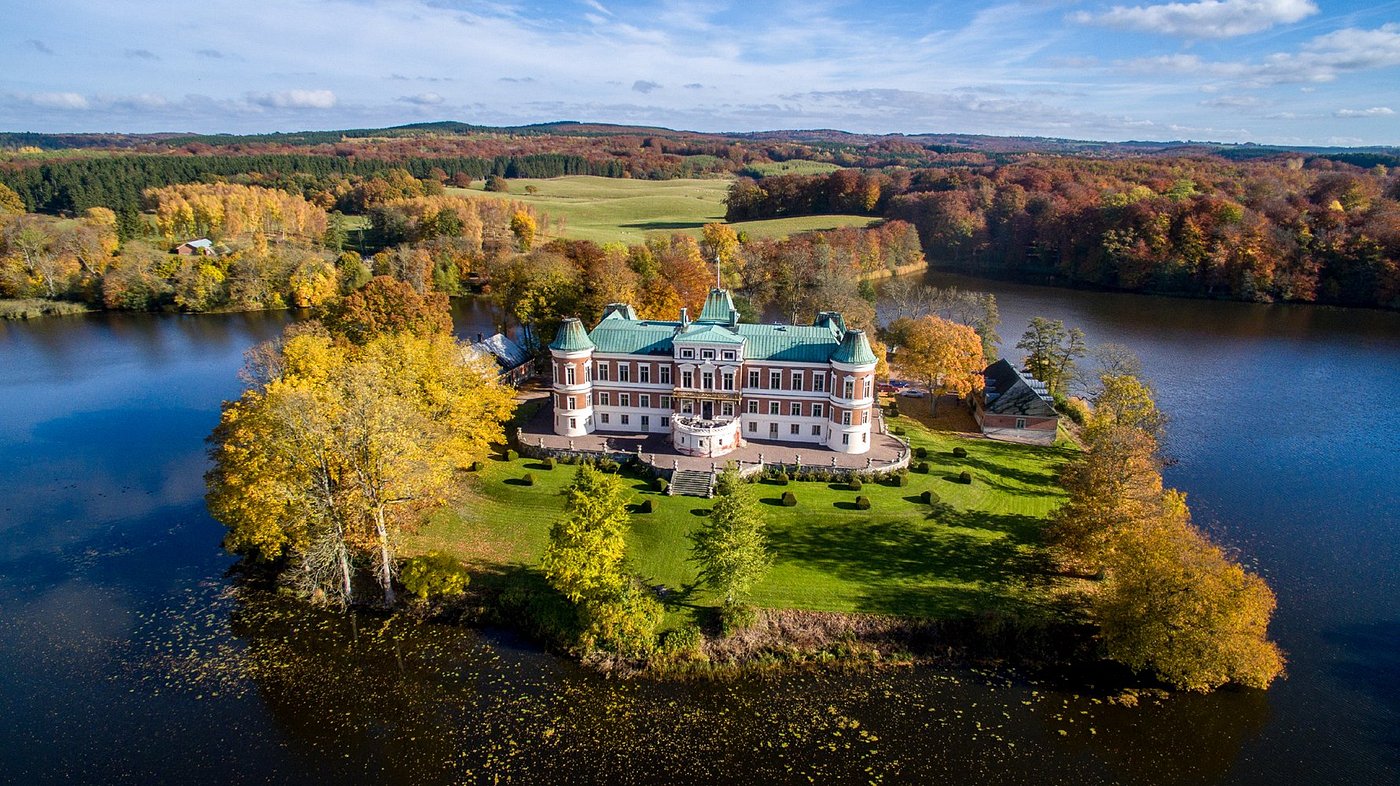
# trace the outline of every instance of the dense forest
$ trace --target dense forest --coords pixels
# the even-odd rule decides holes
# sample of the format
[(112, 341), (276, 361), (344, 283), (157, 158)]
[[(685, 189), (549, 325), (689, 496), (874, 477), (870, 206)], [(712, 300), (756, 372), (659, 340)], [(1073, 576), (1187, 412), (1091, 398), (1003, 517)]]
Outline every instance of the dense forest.
[(1189, 157), (1161, 159), (1046, 159), (982, 168), (929, 169), (857, 174), (848, 170), (824, 175), (788, 175), (735, 181), (728, 198), (729, 220), (827, 213), (859, 212), (907, 221), (917, 227), (926, 253), (937, 264), (980, 273), (1051, 275), (1070, 282), (1132, 290), (1258, 301), (1295, 301), (1400, 308), (1400, 178), (1382, 164), (1364, 168), (1323, 158), (1230, 162), (1214, 158)]
[[(698, 313), (714, 280), (714, 260), (719, 258), (725, 285), (738, 292), (747, 318), (754, 319), (768, 307), (805, 319), (820, 309), (840, 308), (852, 324), (874, 328), (872, 275), (924, 262), (916, 230), (905, 222), (891, 221), (869, 228), (800, 234), (789, 238), (743, 240), (729, 225), (706, 225), (701, 237), (657, 234), (633, 246), (545, 237), (532, 206), (510, 199), (446, 195), (436, 179), (420, 180), (401, 169), (381, 177), (343, 184), (371, 221), (372, 254), (349, 249), (343, 219), (315, 200), (284, 190), (231, 182), (174, 184), (144, 191), (135, 235), (122, 236), (117, 215), (106, 207), (92, 207), (71, 218), (26, 212), (16, 194), (0, 185), (0, 298), (30, 299), (111, 309), (201, 311), (330, 306), (377, 276), (391, 276), (421, 293), (463, 294), (472, 288), (487, 293), (502, 327), (524, 327), (526, 335), (546, 343), (566, 316), (596, 321), (608, 302), (628, 301), (650, 318), (673, 318), (682, 306)], [(194, 236), (212, 240), (208, 253), (174, 254), (169, 249)]]
[[(911, 224), (933, 264), (984, 274), (1027, 275), (1083, 285), (1241, 300), (1310, 302), (1400, 308), (1400, 158), (1393, 149), (1290, 151), (1259, 146), (1188, 143), (1104, 143), (959, 135), (875, 136), (822, 131), (707, 134), (651, 128), (563, 123), (500, 129), (453, 123), (431, 123), (391, 128), (244, 136), (0, 134), (0, 182), (16, 201), (8, 212), (56, 216), (51, 235), (114, 231), (117, 243), (140, 242), (152, 232), (152, 193), (170, 186), (226, 184), (286, 192), (328, 213), (323, 250), (338, 254), (346, 239), (342, 215), (368, 216), (376, 239), (367, 252), (406, 245), (460, 245), (452, 233), (475, 231), (465, 209), (433, 207), (448, 188), (487, 178), (548, 177), (576, 174), (626, 178), (734, 177), (727, 204), (730, 221), (821, 214), (866, 214)], [(471, 266), (438, 261), (435, 276), (451, 290), (450, 269)], [(513, 211), (486, 222), (512, 237)], [(800, 171), (839, 168), (824, 174), (783, 174), (789, 161)], [(6, 292), (29, 291), (10, 274)], [(24, 217), (20, 226), (49, 226), (38, 217)], [(63, 289), (46, 278), (40, 294)]]

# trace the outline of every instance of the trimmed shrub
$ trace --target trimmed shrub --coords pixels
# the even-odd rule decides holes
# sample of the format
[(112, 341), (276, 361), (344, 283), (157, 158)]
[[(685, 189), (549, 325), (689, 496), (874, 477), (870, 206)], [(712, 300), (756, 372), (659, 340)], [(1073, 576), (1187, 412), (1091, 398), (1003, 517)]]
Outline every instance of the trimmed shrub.
[(535, 476), (531, 473), (526, 473), (522, 479), (523, 484), (527, 486), (531, 486), (535, 485)]
[(930, 464), (926, 461), (919, 461), (915, 468), (916, 471), (923, 474), (928, 474), (930, 470)]
[(778, 474), (775, 479), (779, 485), (786, 485), (790, 482), (790, 478), (787, 472), (783, 471)]
[(933, 492), (930, 490), (924, 490), (919, 497), (922, 504), (930, 504), (934, 498)]
[(662, 493), (666, 493), (669, 487), (669, 482), (665, 478), (657, 476), (659, 477), (654, 478), (652, 484), (653, 489)]
[(955, 447), (952, 451), (952, 456), (959, 458), (965, 458), (968, 454), (965, 448), (961, 447)]
[(895, 481), (897, 486), (902, 487), (907, 487), (909, 483), (909, 478), (906, 472), (901, 472), (896, 475)]
[(541, 462), (545, 469), (549, 470), (553, 470), (555, 466), (555, 459), (551, 456), (547, 456)]
[(606, 456), (599, 459), (596, 466), (599, 471), (607, 473), (616, 473), (620, 468), (620, 463)]
[(915, 449), (914, 453), (917, 458), (922, 459), (926, 458), (928, 453), (927, 448), (923, 446), (920, 446)]
[(863, 487), (863, 483), (859, 477), (853, 476), (848, 482), (848, 488), (852, 491), (860, 491)]
[(638, 506), (637, 513), (642, 514), (649, 514), (653, 512), (653, 504), (651, 499), (644, 499)]
[(855, 503), (858, 510), (870, 510), (871, 504), (868, 498), (864, 496), (857, 496)]
[(785, 491), (782, 496), (782, 505), (786, 507), (793, 507), (797, 505), (797, 501), (793, 492), (789, 491)]
[(971, 484), (973, 479), (972, 474), (968, 471), (965, 470), (960, 473), (959, 478), (959, 482), (966, 484)]
[(905, 435), (905, 429), (901, 426), (894, 426), (891, 431), (896, 436), (901, 436)]
[(480, 472), (483, 468), (483, 463), (480, 461), (475, 461), (470, 464), (469, 471), (474, 472)]
[(399, 575), (401, 583), (411, 593), (422, 600), (463, 595), (470, 580), (469, 572), (455, 557), (439, 552), (432, 552), (428, 554), (411, 558), (403, 563)]
[(519, 455), (517, 451), (513, 449), (507, 449), (505, 454), (506, 460), (512, 462), (518, 460)]

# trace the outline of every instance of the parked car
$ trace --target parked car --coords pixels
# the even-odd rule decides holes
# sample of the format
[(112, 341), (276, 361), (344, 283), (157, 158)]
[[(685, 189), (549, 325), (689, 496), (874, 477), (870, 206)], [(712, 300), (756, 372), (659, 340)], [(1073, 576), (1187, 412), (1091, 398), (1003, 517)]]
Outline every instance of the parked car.
[(892, 379), (888, 383), (892, 388), (900, 389), (909, 387), (912, 384), (908, 381)]
[(897, 387), (889, 383), (878, 383), (877, 388), (878, 392), (891, 394), (897, 391)]
[(902, 391), (899, 395), (911, 398), (924, 398), (927, 394), (921, 390), (913, 388), (909, 388)]

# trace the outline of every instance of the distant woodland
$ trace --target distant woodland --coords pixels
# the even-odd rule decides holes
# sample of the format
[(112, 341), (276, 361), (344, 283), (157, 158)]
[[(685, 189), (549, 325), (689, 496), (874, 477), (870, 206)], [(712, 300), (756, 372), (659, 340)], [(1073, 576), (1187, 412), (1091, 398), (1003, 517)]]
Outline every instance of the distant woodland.
[(729, 220), (812, 214), (861, 212), (909, 222), (917, 228), (926, 254), (935, 264), (981, 273), (1050, 275), (1066, 281), (1130, 290), (1258, 301), (1295, 301), (1400, 308), (1400, 178), (1384, 165), (1363, 168), (1326, 159), (1239, 162), (1195, 158), (1053, 159), (994, 166), (859, 173), (848, 169), (825, 175), (789, 175), (735, 181), (728, 199)]
[[(617, 287), (661, 308), (695, 299), (681, 257), (723, 258), (730, 284), (744, 291), (746, 308), (792, 308), (814, 298), (847, 299), (873, 271), (926, 257), (936, 266), (1128, 290), (1268, 302), (1285, 301), (1400, 308), (1400, 160), (1394, 149), (1280, 149), (1183, 143), (1101, 143), (966, 136), (863, 136), (824, 131), (721, 135), (566, 123), (498, 130), (443, 122), (396, 128), (249, 136), (0, 134), (0, 297), (68, 300), (110, 308), (201, 310), (311, 305), (383, 272), (452, 295), (469, 286), (511, 287), (522, 263), (546, 279), (572, 265), (576, 278), (563, 277), (578, 302), (512, 307), (552, 314), (562, 308), (597, 307), (595, 258), (627, 261)], [(481, 182), (507, 189), (510, 179), (573, 174), (657, 180), (690, 177), (731, 178), (728, 220), (852, 213), (887, 219), (880, 227), (803, 235), (779, 242), (735, 236), (733, 249), (707, 231), (706, 241), (660, 236), (637, 246), (596, 246), (544, 236), (545, 218), (523, 203), (447, 196), (447, 188)], [(174, 243), (203, 235), (217, 243), (214, 257), (169, 255)], [(829, 173), (780, 175), (786, 161)]]

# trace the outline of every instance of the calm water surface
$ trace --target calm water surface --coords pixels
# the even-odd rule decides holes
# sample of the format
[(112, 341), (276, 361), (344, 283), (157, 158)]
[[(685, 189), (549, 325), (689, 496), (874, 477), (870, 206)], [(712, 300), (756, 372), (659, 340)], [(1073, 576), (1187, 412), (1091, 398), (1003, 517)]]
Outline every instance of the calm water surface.
[[(219, 401), (237, 395), (243, 350), (279, 332), (289, 315), (178, 317), (99, 315), (0, 326), (0, 781), (9, 782), (565, 782), (741, 782), (1400, 783), (1400, 419), (1400, 314), (1197, 302), (1050, 289), (945, 277), (934, 280), (997, 293), (1010, 345), (1032, 314), (1060, 317), (1087, 330), (1091, 342), (1117, 341), (1139, 351), (1171, 417), (1168, 482), (1188, 492), (1198, 521), (1270, 579), (1281, 601), (1273, 630), (1290, 655), (1290, 678), (1268, 692), (1230, 691), (1126, 708), (1005, 675), (923, 669), (866, 675), (806, 674), (718, 684), (604, 680), (505, 634), (320, 615), (235, 586), (231, 560), (219, 551), (220, 528), (203, 508), (204, 437), (217, 421)], [(458, 315), (459, 333), (472, 338), (489, 320), (468, 306)]]

